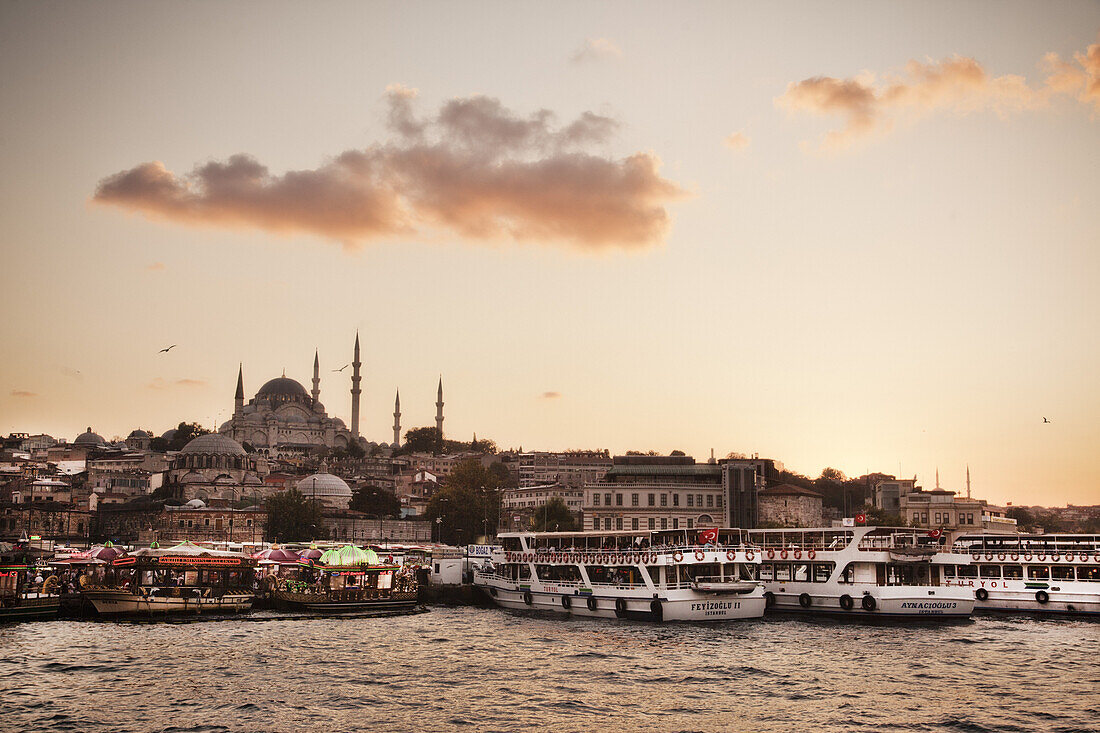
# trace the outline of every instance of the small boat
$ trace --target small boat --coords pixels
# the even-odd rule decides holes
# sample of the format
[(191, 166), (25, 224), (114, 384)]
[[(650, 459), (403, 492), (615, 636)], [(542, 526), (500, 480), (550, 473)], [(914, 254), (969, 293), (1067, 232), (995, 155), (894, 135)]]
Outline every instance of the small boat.
[(975, 608), (973, 594), (949, 584), (944, 568), (957, 561), (968, 559), (943, 552), (937, 534), (920, 529), (876, 527), (749, 530), (748, 534), (763, 554), (760, 572), (768, 608), (776, 610), (872, 617), (955, 619), (969, 617)]
[(316, 559), (304, 559), (299, 566), (299, 579), (277, 578), (271, 596), (276, 609), (323, 614), (390, 615), (416, 611), (418, 597), (416, 577), (411, 568), (382, 562), (373, 550), (350, 545), (327, 550)]
[(0, 543), (0, 623), (27, 620), (40, 620), (56, 618), (61, 602), (58, 578), (53, 575), (47, 576), (39, 586), (33, 580), (36, 570), (29, 562), (25, 554), (21, 553), (17, 545)]
[(242, 553), (214, 550), (187, 542), (163, 550), (155, 543), (150, 547), (122, 555), (112, 560), (102, 577), (88, 573), (80, 577), (81, 593), (101, 615), (203, 613), (234, 613), (248, 610), (253, 602), (253, 570), (256, 562)]
[(499, 534), (501, 549), (492, 551), (488, 561), (474, 571), (474, 584), (482, 588), (498, 606), (516, 610), (545, 610), (574, 616), (659, 621), (724, 621), (762, 617), (766, 604), (757, 576), (759, 553), (745, 543), (741, 529), (712, 529), (699, 532), (681, 530), (659, 531), (594, 531), (547, 533), (523, 532)]
[(1062, 534), (1012, 534), (1006, 535), (957, 533), (951, 543), (952, 551), (964, 559), (943, 568), (947, 585), (957, 586), (974, 595), (977, 611), (1025, 611), (1048, 614), (1100, 615), (1100, 535)]

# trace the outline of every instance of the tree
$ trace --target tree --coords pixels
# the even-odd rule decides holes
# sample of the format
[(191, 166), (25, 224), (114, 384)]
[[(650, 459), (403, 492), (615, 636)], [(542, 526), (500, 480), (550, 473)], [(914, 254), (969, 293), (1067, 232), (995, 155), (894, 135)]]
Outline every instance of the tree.
[(842, 483), (848, 479), (843, 472), (838, 469), (827, 467), (822, 470), (819, 480), (824, 481), (828, 481), (836, 483)]
[(425, 516), (438, 530), (438, 539), (449, 544), (462, 544), (474, 541), (478, 536), (490, 534), (496, 527), (500, 510), (499, 479), (476, 459), (472, 458), (460, 462), (446, 479), (446, 484), (435, 492), (430, 501)]
[(518, 488), (518, 478), (505, 464), (500, 461), (496, 461), (489, 465), (488, 471), (497, 479), (499, 488)]
[(877, 507), (867, 507), (865, 512), (866, 518), (866, 524), (870, 525), (890, 527), (906, 527), (910, 525), (900, 513), (891, 513)]
[(1009, 507), (1006, 512), (1006, 517), (1017, 520), (1017, 525), (1022, 529), (1032, 527), (1037, 524), (1035, 516), (1028, 509), (1021, 507)]
[(265, 535), (268, 541), (277, 542), (303, 541), (326, 536), (321, 507), (316, 501), (312, 501), (295, 488), (273, 495), (266, 500), (267, 518)]
[(190, 423), (182, 422), (177, 425), (175, 436), (169, 441), (159, 437), (152, 439), (150, 446), (151, 450), (161, 452), (181, 450), (188, 442), (201, 435), (208, 434), (212, 432), (195, 423)]
[(442, 436), (439, 430), (434, 427), (411, 428), (406, 433), (405, 442), (402, 447), (405, 452), (439, 453), (442, 448)]
[(400, 502), (394, 493), (385, 489), (373, 486), (364, 486), (354, 492), (350, 505), (350, 509), (379, 517), (394, 517), (399, 516), (401, 511)]
[(534, 531), (572, 531), (576, 529), (574, 517), (563, 500), (559, 497), (554, 497), (536, 509), (534, 515)]

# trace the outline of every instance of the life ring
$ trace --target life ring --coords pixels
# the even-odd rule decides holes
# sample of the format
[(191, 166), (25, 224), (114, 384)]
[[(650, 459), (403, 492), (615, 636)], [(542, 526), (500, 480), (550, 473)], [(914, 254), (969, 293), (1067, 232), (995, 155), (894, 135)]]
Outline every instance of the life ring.
[(1044, 590), (1038, 590), (1035, 595), (1036, 601), (1041, 605), (1046, 604), (1049, 600), (1049, 594)]
[(1045, 561), (1046, 559), (1046, 555), (1044, 554), (1039, 554), (1035, 557), (1040, 561)]
[(839, 601), (841, 608), (847, 611), (853, 609), (854, 602), (850, 595), (845, 594), (840, 597)]
[(795, 549), (792, 554), (793, 558), (797, 560), (802, 558), (801, 557), (802, 553), (800, 549)]
[(991, 561), (995, 558), (994, 557), (992, 553), (987, 553), (985, 557), (986, 561)]
[(1075, 553), (1071, 552), (1067, 552), (1065, 556), (1065, 560), (1068, 562), (1072, 562), (1073, 561), (1075, 557)]
[(1024, 554), (1023, 558), (1025, 562), (1030, 562), (1032, 559), (1032, 555), (1030, 554)]
[(1004, 553), (999, 553), (997, 556), (998, 561), (1004, 561), (1006, 558), (1006, 554)]
[(1012, 561), (1018, 561), (1019, 559), (1019, 554), (1017, 553), (1011, 553), (1010, 557)]
[(561, 604), (563, 608), (567, 610), (571, 608), (571, 597), (568, 595), (561, 595)]
[(733, 562), (736, 558), (736, 553), (732, 550), (727, 550), (726, 555), (728, 561)]
[(767, 608), (771, 608), (775, 606), (776, 602), (775, 594), (770, 591), (764, 592), (765, 606)]
[(659, 599), (653, 599), (650, 604), (650, 611), (654, 620), (659, 622), (663, 620), (663, 607)]
[(872, 595), (868, 594), (863, 596), (861, 603), (863, 609), (867, 611), (874, 611), (877, 605), (875, 598)]
[(812, 604), (812, 600), (811, 596), (807, 593), (802, 593), (799, 597), (799, 605), (803, 608), (809, 608)]
[(988, 590), (984, 588), (978, 588), (975, 593), (975, 597), (980, 601), (985, 602), (988, 598)]
[(976, 554), (972, 554), (972, 561), (976, 562), (980, 560), (981, 559), (981, 555), (982, 554), (978, 553)]
[(788, 551), (784, 549), (780, 551), (780, 558), (783, 559), (787, 559), (788, 555)]
[(746, 554), (746, 561), (750, 561), (754, 560), (755, 554), (751, 551), (747, 551)]
[(626, 600), (621, 597), (616, 599), (615, 604), (615, 610), (617, 618), (625, 618), (627, 611), (627, 607)]
[(1094, 562), (1100, 563), (1100, 553), (1096, 553), (1093, 557)]
[(588, 609), (594, 612), (597, 610), (598, 602), (594, 596), (589, 596), (586, 603)]
[(1050, 558), (1052, 562), (1058, 562), (1060, 559), (1060, 555), (1057, 553), (1051, 553)]
[(816, 552), (814, 549), (810, 549), (807, 553), (807, 558), (811, 560), (813, 560), (816, 556)]
[(767, 555), (768, 559), (772, 559), (775, 557), (775, 553), (774, 549), (768, 549), (767, 551)]
[(683, 552), (679, 550), (673, 551), (673, 560), (678, 563), (683, 560)]
[(703, 561), (705, 558), (705, 553), (701, 550), (696, 550), (694, 554), (696, 561)]
[(533, 605), (533, 599), (532, 595), (529, 591), (525, 591), (523, 596), (523, 600), (525, 605), (529, 606)]

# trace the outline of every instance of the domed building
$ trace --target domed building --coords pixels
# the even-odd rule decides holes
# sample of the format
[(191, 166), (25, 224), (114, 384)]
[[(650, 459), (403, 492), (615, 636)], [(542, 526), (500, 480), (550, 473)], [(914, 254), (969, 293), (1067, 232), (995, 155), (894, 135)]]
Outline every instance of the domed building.
[(130, 433), (125, 441), (126, 447), (130, 450), (149, 450), (153, 436), (150, 432), (138, 429)]
[(89, 426), (86, 431), (78, 436), (73, 441), (74, 445), (81, 446), (87, 448), (93, 448), (105, 446), (108, 442), (101, 436), (93, 431)]
[(324, 471), (326, 467), (322, 465), (321, 472), (311, 475), (299, 481), (296, 485), (297, 490), (305, 497), (310, 500), (315, 500), (332, 509), (348, 509), (352, 498), (352, 491), (348, 484), (339, 477)]
[(168, 475), (170, 484), (181, 486), (182, 498), (209, 501), (215, 499), (231, 502), (253, 495), (260, 496), (263, 492), (261, 475), (267, 472), (266, 460), (256, 458), (248, 454), (240, 444), (227, 436), (213, 433), (199, 436), (190, 441), (172, 460)]

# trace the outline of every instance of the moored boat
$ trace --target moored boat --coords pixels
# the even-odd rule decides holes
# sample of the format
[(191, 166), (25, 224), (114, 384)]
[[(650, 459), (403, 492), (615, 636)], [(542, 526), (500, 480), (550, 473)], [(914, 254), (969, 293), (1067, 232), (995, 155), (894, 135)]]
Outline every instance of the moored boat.
[(542, 610), (577, 616), (660, 621), (722, 621), (762, 617), (764, 609), (763, 591), (757, 579), (758, 554), (744, 543), (742, 532), (736, 529), (711, 529), (699, 533), (684, 531), (645, 531), (537, 533), (533, 532), (505, 533), (498, 537), (502, 549), (493, 551), (488, 561), (474, 571), (474, 584), (482, 588), (499, 606), (516, 610)]
[(768, 609), (858, 616), (932, 618), (967, 618), (974, 610), (973, 594), (948, 584), (943, 568), (966, 558), (943, 552), (938, 532), (916, 529), (879, 527), (850, 527), (844, 528), (771, 529), (748, 531), (749, 537), (762, 549), (761, 573)]
[(56, 576), (51, 575), (43, 578), (41, 584), (35, 581), (36, 568), (28, 562), (28, 557), (12, 545), (0, 543), (0, 608), (0, 623), (28, 620), (40, 620), (56, 618), (60, 605), (59, 583)]
[(417, 605), (417, 586), (415, 574), (411, 570), (395, 564), (382, 562), (373, 550), (352, 545), (326, 550), (317, 560), (308, 559), (299, 564), (299, 579), (283, 577), (276, 579), (271, 595), (275, 607), (284, 610), (325, 614), (385, 615), (413, 612)]
[(1100, 614), (1100, 535), (1060, 534), (1014, 534), (1006, 535), (957, 533), (951, 541), (952, 551), (966, 560), (944, 567), (945, 582), (974, 594), (978, 611), (1026, 611), (1047, 614)]
[(171, 548), (161, 548), (155, 545), (116, 557), (101, 577), (85, 575), (81, 577), (81, 593), (101, 615), (203, 613), (234, 613), (249, 610), (255, 597), (252, 590), (255, 561), (241, 553), (208, 549), (189, 542), (184, 542)]

